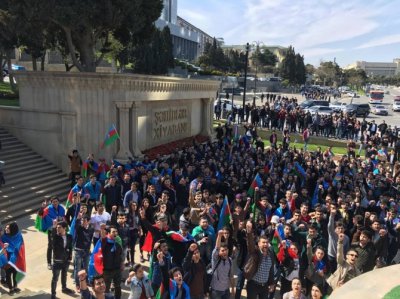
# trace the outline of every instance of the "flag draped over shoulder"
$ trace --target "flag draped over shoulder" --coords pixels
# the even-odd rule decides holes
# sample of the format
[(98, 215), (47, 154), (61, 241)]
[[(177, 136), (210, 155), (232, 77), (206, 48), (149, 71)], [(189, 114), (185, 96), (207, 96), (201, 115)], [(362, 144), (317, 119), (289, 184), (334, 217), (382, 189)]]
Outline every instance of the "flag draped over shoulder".
[(18, 283), (22, 281), (26, 275), (26, 267), (25, 252), (25, 248), (23, 238), (21, 232), (19, 232), (12, 236), (5, 234), (2, 237), (2, 242), (10, 244), (7, 249), (6, 248), (8, 264), (16, 270), (17, 274), (16, 279)]
[(173, 231), (170, 231), (166, 232), (166, 235), (173, 240), (179, 242), (189, 242), (190, 240), (186, 238), (178, 232)]
[(54, 218), (55, 219), (57, 219), (57, 217), (64, 217), (65, 215), (65, 210), (62, 206), (58, 206), (57, 210), (55, 209), (53, 205), (49, 205), (48, 207), (44, 208), (43, 213), (41, 216), (37, 215), (35, 222), (35, 227), (38, 231), (45, 232), (46, 232), (52, 227)]
[(119, 135), (114, 124), (109, 128), (109, 129), (101, 146), (101, 148), (103, 148), (110, 145), (116, 141), (118, 138), (119, 140)]
[(256, 187), (260, 188), (263, 184), (261, 177), (260, 177), (259, 173), (257, 173), (253, 181), (248, 190), (247, 194), (252, 197), (254, 196), (255, 190)]
[(97, 162), (88, 160), (85, 160), (82, 165), (82, 175), (83, 177), (87, 177), (88, 175), (88, 171), (90, 168), (93, 172), (97, 173), (99, 166)]
[(228, 200), (226, 196), (225, 196), (223, 204), (221, 210), (218, 223), (217, 229), (218, 231), (222, 229), (224, 226), (228, 226), (229, 225), (232, 218)]
[(81, 196), (83, 199), (84, 195), (84, 190), (82, 185), (82, 187), (77, 184), (70, 190), (70, 191), (67, 198), (66, 206), (67, 210), (73, 203), (73, 195), (77, 193), (81, 193)]

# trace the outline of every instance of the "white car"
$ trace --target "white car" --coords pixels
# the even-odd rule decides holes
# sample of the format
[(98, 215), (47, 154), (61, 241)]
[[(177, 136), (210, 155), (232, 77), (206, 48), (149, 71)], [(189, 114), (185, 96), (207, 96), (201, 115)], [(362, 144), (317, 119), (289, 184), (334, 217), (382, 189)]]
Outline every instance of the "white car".
[(385, 106), (381, 105), (377, 105), (372, 108), (371, 112), (376, 115), (388, 115), (388, 110)]
[(322, 106), (312, 106), (312, 107), (305, 109), (304, 108), (305, 112), (310, 112), (312, 116), (313, 115), (317, 113), (320, 115), (333, 115), (331, 114), (335, 111), (330, 107)]
[(331, 107), (335, 112), (339, 112), (343, 110), (345, 109), (343, 108), (345, 108), (347, 104), (346, 103), (338, 102), (339, 101), (331, 103), (329, 105), (330, 109)]
[(400, 111), (400, 100), (395, 101), (397, 100), (395, 100), (393, 103), (392, 108), (393, 111)]

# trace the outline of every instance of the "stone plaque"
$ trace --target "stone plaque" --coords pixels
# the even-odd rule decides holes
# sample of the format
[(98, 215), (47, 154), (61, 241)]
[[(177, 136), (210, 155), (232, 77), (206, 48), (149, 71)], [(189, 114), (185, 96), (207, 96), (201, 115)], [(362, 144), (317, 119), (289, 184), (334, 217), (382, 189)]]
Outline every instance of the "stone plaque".
[(190, 135), (191, 131), (190, 120), (190, 111), (188, 107), (184, 105), (180, 106), (175, 106), (167, 108), (159, 108), (153, 109), (152, 114), (151, 123), (152, 121), (152, 136), (153, 140), (158, 142), (163, 141), (176, 140)]

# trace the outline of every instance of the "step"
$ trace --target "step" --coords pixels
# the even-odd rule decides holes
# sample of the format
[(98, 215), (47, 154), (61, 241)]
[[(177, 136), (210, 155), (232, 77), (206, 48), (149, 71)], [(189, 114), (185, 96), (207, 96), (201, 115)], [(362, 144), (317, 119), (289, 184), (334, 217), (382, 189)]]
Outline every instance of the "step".
[(0, 137), (0, 140), (3, 146), (4, 145), (11, 143), (17, 143), (21, 144), (21, 143), (16, 137), (10, 136), (3, 136), (5, 137)]
[(29, 156), (15, 157), (2, 160), (6, 162), (6, 165), (9, 164), (17, 163), (22, 162), (26, 163), (31, 161), (33, 160), (40, 159), (44, 159), (42, 156), (34, 152), (31, 152), (33, 153)]
[(43, 190), (47, 190), (54, 187), (67, 186), (69, 182), (64, 175), (63, 175), (52, 178), (51, 180), (43, 181), (43, 180), (36, 184), (31, 182), (27, 182), (19, 187), (17, 188), (12, 187), (8, 187), (6, 191), (4, 187), (0, 190), (0, 196), (1, 200), (0, 203), (0, 207), (3, 207), (9, 201), (13, 201), (16, 199), (20, 200), (26, 195), (36, 194), (39, 192), (43, 193)]
[(18, 140), (16, 137), (10, 134), (0, 134), (0, 140), (3, 144), (3, 142), (8, 142)]
[(28, 146), (19, 142), (16, 142), (12, 143), (8, 143), (6, 144), (2, 143), (2, 148), (1, 152), (7, 152), (11, 150), (13, 150), (19, 148), (27, 148), (31, 149)]
[(29, 148), (25, 149), (22, 149), (18, 151), (14, 151), (10, 153), (6, 153), (2, 152), (1, 155), (2, 160), (4, 161), (8, 159), (19, 158), (20, 158), (27, 155), (28, 156), (33, 155), (34, 152), (30, 149)]
[(27, 202), (18, 203), (13, 206), (12, 211), (0, 210), (0, 217), (2, 220), (2, 225), (16, 219), (24, 217), (38, 211), (44, 198), (48, 198), (51, 196), (55, 196), (59, 197), (62, 202), (64, 202), (65, 207), (65, 199), (66, 197), (64, 191), (59, 192), (50, 194), (46, 194), (45, 196), (37, 197), (33, 197)]
[(24, 184), (22, 183), (27, 182), (34, 184), (37, 184), (44, 181), (51, 179), (55, 176), (59, 176), (61, 175), (65, 177), (66, 177), (64, 173), (56, 167), (52, 167), (52, 168), (42, 172), (40, 172), (31, 177), (21, 176), (17, 178), (11, 179), (13, 178), (9, 179), (5, 176), (6, 182), (5, 186), (8, 187), (12, 187), (19, 188), (20, 184)]
[(31, 149), (28, 147), (19, 145), (19, 146), (12, 148), (7, 148), (2, 150), (0, 156), (3, 157), (15, 154), (26, 153), (32, 153), (32, 149)]
[(28, 165), (28, 170), (23, 168), (24, 167), (19, 168), (22, 170), (18, 171), (17, 170), (13, 171), (7, 172), (3, 171), (6, 178), (9, 182), (12, 182), (19, 177), (29, 175), (29, 177), (36, 176), (34, 175), (39, 175), (44, 172), (50, 170), (58, 169), (53, 166), (52, 164), (44, 162), (45, 164), (38, 167), (33, 168), (33, 166), (30, 170), (31, 165)]
[(20, 161), (12, 164), (6, 163), (3, 168), (3, 172), (8, 174), (9, 175), (15, 172), (20, 171), (25, 171), (28, 169), (26, 168), (31, 169), (35, 167), (39, 167), (50, 164), (51, 163), (43, 158), (41, 159), (35, 159), (31, 162), (27, 164), (25, 161)]

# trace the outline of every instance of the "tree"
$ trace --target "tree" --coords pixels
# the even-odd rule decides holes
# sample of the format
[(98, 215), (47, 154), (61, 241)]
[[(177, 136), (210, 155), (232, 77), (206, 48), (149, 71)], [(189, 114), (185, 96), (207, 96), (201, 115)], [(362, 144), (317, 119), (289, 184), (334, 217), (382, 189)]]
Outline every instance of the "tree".
[[(105, 55), (112, 50), (110, 46), (110, 37), (114, 38), (123, 44), (128, 40), (134, 40), (137, 45), (150, 32), (154, 29), (154, 23), (160, 15), (162, 8), (162, 0), (84, 0), (35, 0), (37, 6), (38, 18), (44, 22), (48, 21), (58, 26), (63, 32), (65, 39), (65, 45), (67, 49), (64, 53), (69, 53), (73, 64), (80, 71), (95, 72), (97, 67)], [(23, 8), (29, 10), (30, 8), (29, 1), (25, 0)], [(40, 31), (44, 28), (34, 28)], [(12, 2), (17, 0), (8, 0)], [(14, 17), (18, 18), (19, 14)]]
[(348, 70), (344, 70), (343, 75), (344, 79), (344, 83), (357, 90), (361, 88), (366, 83), (367, 77), (367, 76), (364, 70), (360, 69), (346, 69)]
[(257, 68), (260, 67), (265, 72), (265, 68), (273, 66), (275, 66), (277, 62), (277, 58), (274, 53), (264, 47), (260, 47), (258, 44), (252, 56), (252, 58)]
[(316, 73), (319, 79), (325, 86), (338, 85), (338, 82), (342, 74), (342, 71), (340, 67), (336, 63), (331, 61), (325, 62), (322, 61), (316, 71)]
[(297, 53), (295, 57), (295, 65), (296, 71), (295, 76), (296, 80), (296, 84), (300, 85), (305, 84), (306, 80), (306, 68), (304, 64), (304, 57)]
[(230, 64), (229, 60), (225, 54), (222, 49), (218, 44), (216, 40), (216, 38), (214, 38), (212, 44), (208, 42), (205, 46), (205, 50), (203, 54), (198, 59), (198, 64), (206, 68), (208, 68), (212, 70), (218, 70), (225, 71), (229, 69), (230, 68)]
[(280, 67), (280, 74), (282, 78), (287, 80), (291, 84), (295, 84), (296, 82), (296, 56), (294, 48), (290, 45), (283, 60)]

